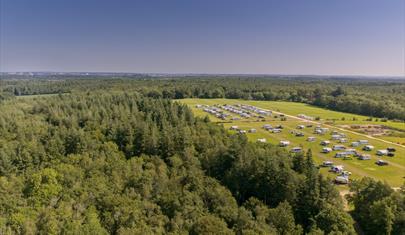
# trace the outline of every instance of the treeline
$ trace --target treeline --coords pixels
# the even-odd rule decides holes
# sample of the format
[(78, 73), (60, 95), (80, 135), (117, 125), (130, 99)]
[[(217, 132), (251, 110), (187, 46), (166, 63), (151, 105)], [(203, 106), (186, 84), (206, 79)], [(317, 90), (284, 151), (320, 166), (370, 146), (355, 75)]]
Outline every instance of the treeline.
[(334, 110), (382, 118), (405, 120), (405, 80), (338, 79), (302, 78), (279, 78), (255, 77), (251, 78), (241, 77), (194, 77), (173, 78), (169, 77), (149, 78), (151, 77), (129, 79), (128, 77), (111, 79), (104, 78), (82, 79), (74, 78), (70, 79), (66, 78), (54, 80), (45, 79), (33, 80), (0, 80), (0, 95), (2, 90), (3, 96), (10, 95), (23, 95), (80, 91), (111, 88), (130, 91), (137, 91), (149, 97), (177, 99), (186, 98), (219, 98), (265, 100), (276, 100), (300, 102)]
[(244, 135), (231, 135), (220, 126), (214, 125), (206, 119), (195, 118), (186, 106), (168, 100), (147, 98), (141, 95), (125, 93), (113, 94), (95, 92), (69, 95), (60, 95), (34, 99), (14, 99), (0, 103), (0, 198), (0, 230), (5, 234), (261, 234), (354, 234), (353, 220), (344, 210), (338, 193), (330, 181), (321, 176), (313, 162), (311, 154), (291, 156), (286, 152), (273, 145), (249, 143)]
[[(352, 217), (345, 212), (338, 192), (329, 179), (325, 179), (319, 172), (312, 159), (311, 150), (304, 155), (292, 155), (277, 146), (248, 142), (244, 135), (231, 135), (223, 127), (210, 123), (208, 119), (195, 118), (187, 106), (166, 99), (150, 98), (137, 93), (106, 90), (90, 92), (82, 92), (31, 99), (10, 99), (0, 104), (0, 190), (0, 232), (7, 234), (305, 234), (355, 234)], [(403, 234), (405, 219), (405, 191), (394, 192), (385, 184), (367, 179), (354, 183), (351, 201), (355, 207), (353, 215), (367, 234)]]
[(362, 180), (354, 182), (351, 186), (351, 190), (354, 194), (348, 198), (355, 208), (353, 212), (354, 217), (361, 225), (366, 234), (405, 234), (405, 186), (395, 192), (388, 184), (381, 182), (377, 182), (369, 178), (363, 178)]
[(191, 81), (186, 79), (169, 82), (164, 82), (160, 85), (155, 82), (157, 86), (149, 86), (148, 96), (178, 99), (185, 98), (222, 98), (256, 100), (281, 101), (289, 101), (305, 103), (328, 109), (375, 117), (392, 119), (405, 120), (405, 81), (401, 80), (392, 82), (388, 81), (354, 80), (345, 81), (335, 80), (308, 80), (286, 79), (279, 80), (275, 79), (237, 79), (228, 78), (224, 79), (210, 79), (204, 80), (192, 79)]

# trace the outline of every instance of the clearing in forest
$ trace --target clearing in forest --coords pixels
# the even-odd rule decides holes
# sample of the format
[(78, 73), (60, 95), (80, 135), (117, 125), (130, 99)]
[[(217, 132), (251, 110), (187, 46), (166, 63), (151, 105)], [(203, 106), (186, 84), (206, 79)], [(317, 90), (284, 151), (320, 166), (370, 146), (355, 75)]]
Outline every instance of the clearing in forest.
[[(403, 185), (405, 173), (405, 146), (389, 140), (380, 135), (374, 136), (362, 131), (368, 124), (377, 130), (380, 125), (384, 127), (384, 132), (388, 128), (394, 128), (398, 131), (405, 130), (405, 123), (387, 122), (376, 121), (365, 116), (327, 110), (304, 104), (289, 102), (257, 101), (252, 101), (228, 99), (183, 99), (178, 101), (189, 105), (197, 116), (203, 117), (208, 116), (210, 120), (222, 125), (233, 133), (242, 132), (252, 141), (264, 141), (278, 146), (282, 140), (291, 142), (285, 149), (289, 151), (296, 147), (300, 148), (304, 151), (311, 149), (315, 160), (319, 165), (326, 161), (331, 161), (335, 165), (343, 165), (345, 171), (351, 172), (350, 179), (367, 176), (387, 182), (394, 187)], [(231, 107), (239, 107), (243, 105), (249, 105), (264, 110), (272, 110), (272, 115), (262, 115), (252, 112), (250, 116), (243, 117), (237, 113), (221, 110), (225, 104)], [(360, 160), (356, 157), (352, 156), (336, 158), (336, 153), (344, 152), (351, 148), (359, 154), (370, 155), (371, 160)], [(216, 107), (228, 115), (224, 118), (219, 118), (203, 108)], [(395, 148), (394, 157), (385, 156), (378, 156), (377, 151), (388, 148)], [(340, 151), (332, 151), (328, 153), (322, 153), (324, 147), (331, 147), (335, 145), (343, 145), (347, 149)], [(281, 132), (277, 133), (263, 128), (266, 124), (273, 127), (282, 126)], [(334, 178), (338, 175), (331, 173), (327, 167), (321, 167), (321, 172)], [(316, 127), (329, 129), (326, 133), (320, 134), (315, 133)], [(356, 146), (352, 146), (352, 142), (356, 142), (360, 139), (369, 143)], [(379, 160), (383, 160), (389, 164), (381, 167), (375, 163)], [(375, 147), (370, 151), (362, 150), (366, 144)], [(328, 146), (323, 146), (319, 143), (326, 140), (331, 142)], [(337, 139), (336, 134), (345, 136)], [(353, 126), (362, 128), (352, 128)]]

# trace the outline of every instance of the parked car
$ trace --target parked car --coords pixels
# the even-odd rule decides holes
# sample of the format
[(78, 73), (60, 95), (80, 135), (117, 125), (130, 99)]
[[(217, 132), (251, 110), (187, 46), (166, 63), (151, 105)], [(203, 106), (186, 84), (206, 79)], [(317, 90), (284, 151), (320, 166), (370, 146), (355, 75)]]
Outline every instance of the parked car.
[(329, 167), (333, 166), (333, 162), (329, 161), (324, 161), (321, 166), (324, 167)]
[(378, 156), (384, 156), (388, 154), (388, 150), (384, 150), (386, 149), (382, 150), (378, 150), (377, 153)]
[(334, 181), (336, 184), (348, 184), (349, 182), (349, 178), (344, 176), (337, 176)]
[(352, 160), (352, 156), (351, 155), (347, 155), (343, 157), (343, 160)]
[(367, 154), (360, 154), (359, 156), (358, 154), (358, 159), (361, 160), (370, 160), (371, 159), (371, 155)]
[(326, 147), (325, 147), (322, 149), (322, 153), (328, 153), (332, 151), (332, 148)]
[(376, 163), (377, 165), (382, 166), (388, 165), (388, 162), (387, 162), (383, 160), (378, 160)]
[(344, 166), (342, 165), (335, 165), (331, 167), (330, 171), (335, 173), (339, 173), (343, 172), (344, 168)]
[(317, 139), (314, 137), (308, 137), (307, 140), (309, 142), (313, 142)]
[(367, 145), (363, 147), (363, 150), (366, 151), (372, 151), (374, 148), (375, 147), (371, 145)]
[(304, 133), (300, 132), (299, 132), (294, 135), (297, 137), (303, 137), (304, 135)]

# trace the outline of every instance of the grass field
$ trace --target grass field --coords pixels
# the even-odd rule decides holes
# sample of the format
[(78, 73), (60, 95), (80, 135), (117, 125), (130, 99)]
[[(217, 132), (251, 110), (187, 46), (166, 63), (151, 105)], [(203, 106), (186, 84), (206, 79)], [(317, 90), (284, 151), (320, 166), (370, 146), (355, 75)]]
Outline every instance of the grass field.
[[(381, 149), (385, 149), (392, 146), (380, 140), (372, 139), (356, 133), (338, 130), (339, 132), (343, 132), (347, 135), (349, 143), (360, 139), (367, 139), (371, 145), (375, 145), (375, 149), (372, 153), (372, 159), (363, 161), (356, 158), (349, 160), (334, 158), (335, 151), (328, 154), (320, 153), (323, 146), (319, 145), (321, 140), (330, 140), (331, 134), (326, 134), (322, 136), (313, 134), (313, 128), (306, 128), (300, 131), (304, 133), (305, 137), (297, 137), (289, 132), (292, 130), (296, 130), (296, 126), (300, 124), (309, 124), (301, 120), (290, 117), (285, 121), (281, 121), (280, 118), (266, 118), (265, 122), (259, 121), (255, 118), (243, 119), (236, 121), (226, 122), (195, 107), (198, 104), (214, 105), (215, 104), (249, 104), (258, 107), (284, 113), (288, 115), (292, 115), (305, 114), (314, 117), (319, 116), (322, 120), (331, 119), (341, 119), (345, 117), (346, 123), (354, 117), (359, 121), (350, 121), (353, 125), (360, 122), (368, 124), (372, 122), (366, 122), (367, 117), (363, 116), (344, 113), (326, 110), (299, 103), (262, 101), (253, 101), (218, 99), (184, 99), (178, 101), (189, 105), (197, 116), (209, 116), (211, 121), (221, 123), (227, 130), (231, 125), (236, 125), (245, 130), (252, 128), (256, 129), (258, 133), (247, 133), (248, 139), (255, 141), (259, 138), (266, 138), (267, 142), (277, 145), (280, 140), (288, 140), (292, 143), (287, 149), (297, 146), (301, 146), (306, 150), (311, 148), (315, 160), (318, 164), (328, 159), (336, 164), (344, 165), (345, 169), (352, 172), (351, 179), (367, 176), (388, 182), (392, 187), (398, 187), (402, 185), (404, 181), (405, 171), (405, 148), (396, 146), (397, 151), (394, 157), (377, 157), (375, 151)], [(279, 125), (280, 124), (284, 126), (284, 130), (280, 133), (275, 134), (262, 129), (263, 124)], [(390, 165), (381, 167), (375, 164), (377, 159), (382, 159), (387, 161)], [(321, 168), (321, 172), (334, 177), (335, 175), (328, 172), (328, 168)], [(307, 141), (307, 136), (316, 136), (316, 142), (310, 142)], [(389, 124), (405, 124), (399, 123), (389, 122)], [(331, 141), (331, 145), (338, 143)], [(337, 125), (343, 122), (336, 122)], [(356, 150), (361, 150), (359, 146)]]

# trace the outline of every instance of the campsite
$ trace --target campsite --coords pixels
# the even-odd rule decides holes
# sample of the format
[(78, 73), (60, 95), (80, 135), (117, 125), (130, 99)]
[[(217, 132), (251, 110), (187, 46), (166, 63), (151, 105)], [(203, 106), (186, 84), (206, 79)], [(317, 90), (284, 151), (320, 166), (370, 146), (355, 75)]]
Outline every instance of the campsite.
[(286, 1), (196, 1), (26, 0), (0, 0), (0, 235), (73, 235), (166, 235), (405, 235), (405, 1), (336, 0)]
[[(320, 108), (289, 102), (255, 101), (220, 99), (184, 99), (179, 102), (187, 104), (197, 116), (203, 117), (208, 116), (210, 120), (224, 126), (229, 132), (244, 134), (251, 141), (261, 142), (280, 146), (291, 152), (300, 152), (298, 148), (305, 152), (311, 150), (317, 164), (321, 166), (323, 162), (329, 161), (336, 165), (343, 166), (344, 171), (351, 172), (350, 179), (358, 179), (366, 176), (389, 183), (393, 187), (401, 187), (405, 173), (405, 146), (361, 133), (340, 127), (343, 121), (330, 122), (331, 119), (340, 120), (351, 120), (352, 125), (358, 122), (367, 125), (366, 116), (356, 115), (326, 110)], [(333, 179), (341, 177), (328, 167), (320, 167), (321, 172)], [(394, 125), (398, 128), (405, 128), (400, 125), (392, 122), (387, 125)], [(388, 149), (395, 149), (395, 154), (393, 151), (390, 158)], [(384, 164), (380, 164), (379, 160), (383, 160)], [(248, 131), (255, 128), (254, 132)], [(214, 112), (208, 111), (214, 108)]]

